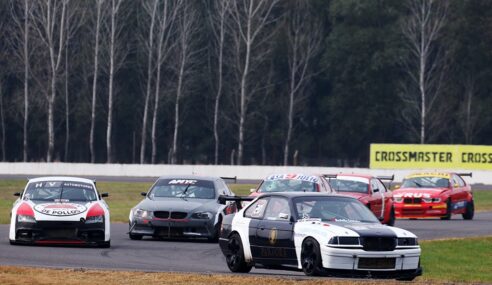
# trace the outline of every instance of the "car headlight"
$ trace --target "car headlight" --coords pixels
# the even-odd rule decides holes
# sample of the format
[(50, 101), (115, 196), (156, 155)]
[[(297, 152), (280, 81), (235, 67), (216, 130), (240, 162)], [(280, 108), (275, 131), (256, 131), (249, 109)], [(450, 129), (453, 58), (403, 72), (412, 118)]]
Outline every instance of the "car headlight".
[(17, 215), (17, 222), (28, 223), (36, 223), (36, 221), (34, 217), (33, 216), (25, 215)]
[(394, 197), (394, 202), (401, 203), (403, 201), (403, 197)]
[(97, 223), (103, 223), (104, 220), (102, 215), (98, 216), (92, 216), (87, 218), (85, 222), (86, 224)]
[(335, 236), (330, 239), (328, 243), (330, 245), (360, 245), (360, 241), (359, 237), (345, 237)]
[(419, 244), (417, 238), (410, 238), (407, 237), (403, 238), (398, 238), (397, 240), (398, 246), (415, 246)]
[(427, 203), (439, 203), (441, 202), (441, 198), (423, 198), (422, 200)]
[(422, 200), (426, 203), (431, 203), (433, 199), (431, 198), (423, 198)]
[(213, 217), (212, 213), (208, 212), (196, 212), (191, 215), (191, 218), (198, 219), (211, 219)]
[(135, 209), (133, 213), (134, 217), (140, 219), (152, 219), (153, 213), (154, 212), (150, 211), (139, 209)]

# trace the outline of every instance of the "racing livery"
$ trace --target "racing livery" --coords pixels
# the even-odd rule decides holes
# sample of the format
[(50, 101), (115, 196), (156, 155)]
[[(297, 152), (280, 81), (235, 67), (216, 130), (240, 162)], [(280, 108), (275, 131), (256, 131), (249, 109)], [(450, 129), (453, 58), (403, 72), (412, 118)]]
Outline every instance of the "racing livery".
[[(306, 275), (316, 275), (327, 274), (335, 276), (390, 278), (405, 280), (411, 280), (423, 273), (420, 264), (420, 247), (416, 236), (405, 230), (380, 224), (377, 218), (361, 203), (355, 198), (333, 194), (321, 193), (279, 192), (260, 195), (245, 208), (234, 214), (224, 217), (219, 244), (231, 272), (249, 272), (253, 266), (258, 267), (277, 269), (303, 270)], [(223, 201), (230, 200), (226, 196)], [(237, 200), (237, 196), (231, 199)]]
[(250, 196), (255, 197), (263, 193), (284, 192), (298, 191), (299, 192), (333, 192), (329, 184), (326, 180), (323, 175), (311, 175), (296, 173), (292, 173), (288, 174), (274, 174), (267, 177), (261, 182), (257, 189), (252, 189)]
[(87, 179), (72, 177), (42, 177), (29, 180), (23, 192), (13, 194), (19, 197), (14, 203), (11, 213), (11, 219), (9, 237), (11, 244), (51, 244), (96, 245), (102, 247), (110, 247), (110, 214), (108, 204), (101, 198), (108, 197), (107, 193), (99, 194), (93, 181)]
[(384, 224), (393, 226), (395, 222), (395, 213), (393, 203), (393, 197), (392, 192), (387, 189), (382, 180), (392, 181), (395, 176), (374, 176), (366, 174), (330, 174), (325, 176), (328, 180), (333, 190), (342, 195), (346, 195), (356, 198), (370, 209), (379, 220)]
[(473, 219), (474, 213), (474, 207), (473, 194), (470, 186), (464, 180), (461, 176), (472, 176), (472, 173), (434, 172), (423, 172), (409, 175), (403, 181), (399, 189), (393, 191), (395, 212), (396, 218), (433, 218), (450, 219), (453, 214), (461, 214), (465, 220), (469, 220)]
[(234, 195), (222, 178), (218, 177), (205, 177), (189, 175), (185, 176), (163, 176), (158, 179), (147, 193), (141, 193), (145, 198), (129, 212), (129, 237), (134, 240), (140, 240), (144, 236), (159, 238), (188, 237), (205, 238), (216, 241), (223, 216), (235, 210), (235, 203), (224, 205), (218, 203), (218, 195)]

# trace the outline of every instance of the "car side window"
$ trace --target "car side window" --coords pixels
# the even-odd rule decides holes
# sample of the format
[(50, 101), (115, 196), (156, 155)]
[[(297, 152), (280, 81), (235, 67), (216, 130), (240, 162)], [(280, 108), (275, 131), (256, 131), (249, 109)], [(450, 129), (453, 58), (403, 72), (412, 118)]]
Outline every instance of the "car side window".
[(265, 220), (270, 220), (289, 221), (289, 219), (291, 215), (291, 213), (289, 205), (288, 200), (284, 198), (274, 197), (275, 198), (271, 198), (266, 209), (266, 211), (264, 217)]
[(453, 175), (453, 184), (456, 185), (456, 184), (460, 186), (458, 187), (464, 187), (465, 185), (465, 183), (463, 179), (458, 175)]
[(377, 193), (373, 190), (378, 189), (379, 191), (378, 193), (382, 190), (380, 189), (379, 189), (379, 185), (377, 184), (377, 180), (375, 179), (371, 179), (371, 186), (373, 195), (375, 193)]
[(244, 217), (256, 219), (261, 219), (263, 216), (265, 212), (266, 207), (268, 203), (268, 199), (266, 198), (262, 198), (260, 199), (259, 199), (248, 207), (245, 212)]
[(376, 179), (376, 184), (377, 182), (378, 188), (380, 193), (384, 193), (387, 192), (386, 186), (378, 179)]

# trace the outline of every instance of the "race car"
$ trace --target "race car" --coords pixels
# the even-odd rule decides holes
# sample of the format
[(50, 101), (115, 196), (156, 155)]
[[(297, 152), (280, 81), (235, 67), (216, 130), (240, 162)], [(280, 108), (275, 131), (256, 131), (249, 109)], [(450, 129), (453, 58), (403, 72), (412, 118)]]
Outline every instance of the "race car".
[(110, 247), (110, 214), (108, 204), (101, 198), (108, 197), (107, 193), (98, 193), (95, 182), (87, 179), (72, 177), (41, 177), (29, 180), (23, 192), (13, 194), (19, 197), (14, 203), (11, 214), (10, 230), (9, 234), (10, 244), (30, 244), (49, 245), (53, 244), (74, 245), (93, 245), (101, 247)]
[(382, 223), (393, 226), (395, 222), (395, 213), (393, 205), (393, 197), (392, 192), (388, 190), (382, 180), (392, 181), (395, 176), (375, 176), (364, 174), (330, 174), (325, 176), (328, 180), (333, 190), (342, 195), (347, 195), (356, 198), (369, 208)]
[(474, 213), (474, 205), (473, 194), (470, 185), (467, 184), (462, 177), (467, 176), (471, 177), (473, 173), (434, 172), (423, 172), (409, 175), (403, 181), (399, 189), (393, 191), (395, 214), (396, 218), (439, 218), (447, 220), (454, 214), (461, 214), (464, 220), (469, 220), (473, 219)]
[(311, 175), (296, 173), (292, 173), (288, 174), (274, 174), (267, 177), (262, 181), (256, 189), (252, 189), (250, 196), (255, 197), (263, 193), (284, 192), (298, 191), (299, 192), (326, 192), (330, 193), (333, 192), (329, 184), (326, 180), (323, 175)]
[(233, 202), (226, 205), (218, 204), (218, 195), (234, 195), (222, 178), (218, 177), (204, 177), (192, 175), (183, 175), (181, 176), (161, 176), (147, 192), (140, 193), (146, 197), (129, 212), (129, 237), (133, 240), (140, 240), (145, 236), (157, 238), (181, 238), (185, 237), (196, 238), (205, 238), (216, 242), (223, 217), (236, 209)]
[[(408, 231), (398, 228), (382, 225), (367, 207), (354, 198), (335, 194), (304, 192), (277, 192), (264, 194), (255, 198), (248, 206), (236, 213), (224, 217), (219, 242), (220, 248), (225, 256), (227, 265), (230, 271), (248, 273), (253, 266), (273, 269), (302, 270), (309, 276), (327, 274), (334, 276), (390, 278), (405, 280), (411, 280), (423, 273), (419, 263), (421, 250), (416, 236)], [(221, 201), (238, 200), (238, 197), (221, 197)]]

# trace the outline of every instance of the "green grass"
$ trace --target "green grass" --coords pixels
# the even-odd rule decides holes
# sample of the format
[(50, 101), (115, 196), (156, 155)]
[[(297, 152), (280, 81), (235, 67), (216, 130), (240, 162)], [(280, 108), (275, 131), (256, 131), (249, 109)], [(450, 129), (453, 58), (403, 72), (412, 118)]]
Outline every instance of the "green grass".
[(474, 238), (432, 241), (425, 241), (421, 242), (422, 255), (421, 258), (421, 264), (424, 270), (423, 279), (430, 279), (435, 281), (485, 283), (489, 284), (492, 283), (492, 237)]

